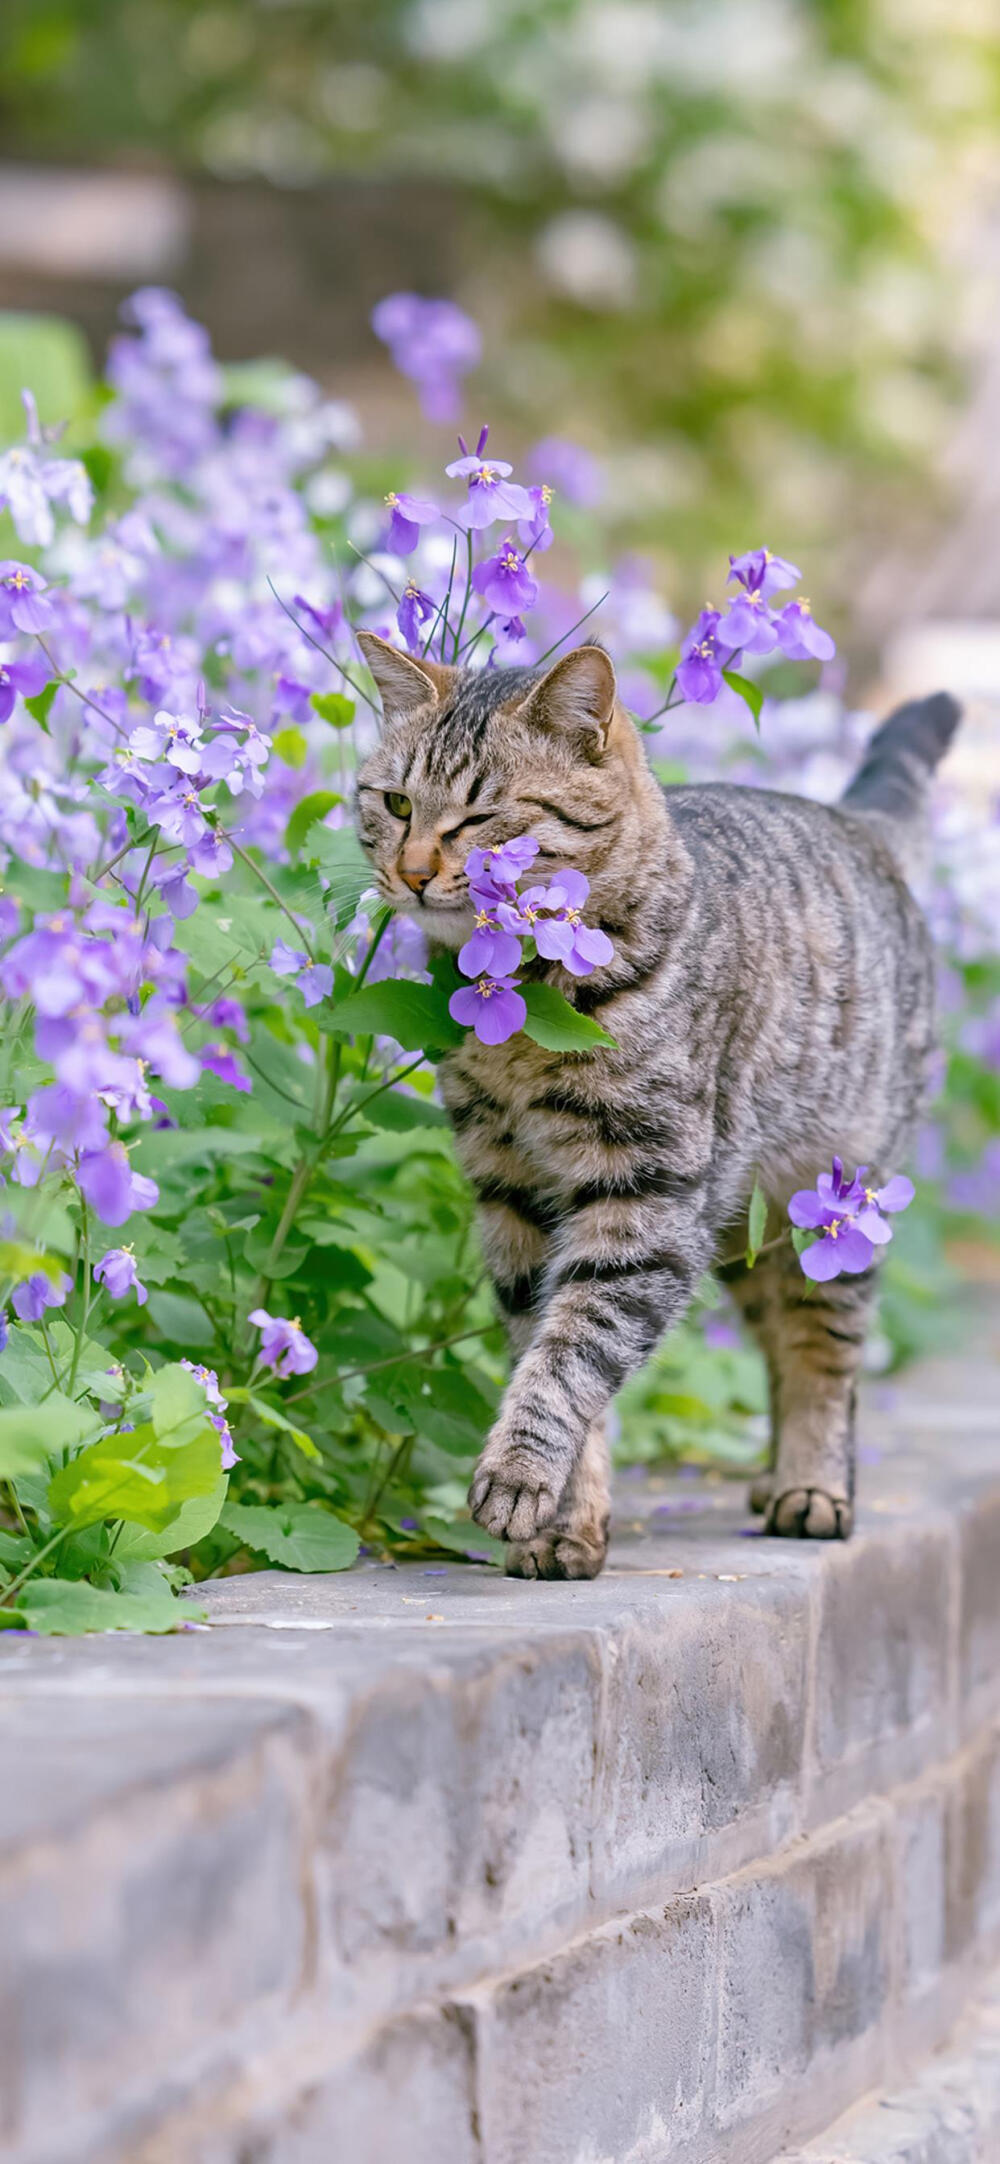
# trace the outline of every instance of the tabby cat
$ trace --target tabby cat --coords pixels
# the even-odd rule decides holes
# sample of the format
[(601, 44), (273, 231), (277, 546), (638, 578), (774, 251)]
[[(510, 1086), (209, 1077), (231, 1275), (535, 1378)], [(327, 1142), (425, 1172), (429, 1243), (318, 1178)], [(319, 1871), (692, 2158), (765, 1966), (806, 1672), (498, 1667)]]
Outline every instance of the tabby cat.
[(609, 1030), (618, 1048), (554, 1055), (521, 1033), (496, 1048), (468, 1039), (441, 1062), (440, 1081), (462, 1162), (478, 1198), (484, 1252), (516, 1364), (469, 1490), (474, 1518), (509, 1545), (507, 1570), (526, 1577), (592, 1577), (605, 1560), (609, 1520), (608, 1458), (602, 1425), (611, 1399), (683, 1313), (702, 1272), (715, 1265), (761, 1345), (769, 1378), (774, 1471), (759, 1501), (771, 1534), (847, 1538), (853, 1521), (855, 1384), (874, 1290), (874, 1271), (807, 1288), (787, 1240), (745, 1269), (746, 1207), (756, 1178), (769, 1199), (771, 1236), (783, 1226), (787, 1200), (837, 1154), (881, 1179), (901, 1168), (924, 1099), (933, 1040), (932, 950), (906, 875), (920, 840), (929, 776), (956, 728), (959, 709), (944, 693), (900, 708), (877, 732), (839, 808), (730, 784), (661, 788), (649, 768), (640, 735), (618, 701), (612, 662), (599, 646), (582, 646), (549, 668), (472, 671), (412, 660), (368, 633), (361, 640), (383, 702), (385, 732), (358, 775), (357, 826), (385, 899), (423, 924), (432, 944), (457, 949), (472, 929), (464, 862), (470, 850), (529, 833), (539, 841), (538, 874), (572, 862), (591, 882), (587, 918), (611, 935), (615, 958), (582, 982), (543, 962), (530, 964)]

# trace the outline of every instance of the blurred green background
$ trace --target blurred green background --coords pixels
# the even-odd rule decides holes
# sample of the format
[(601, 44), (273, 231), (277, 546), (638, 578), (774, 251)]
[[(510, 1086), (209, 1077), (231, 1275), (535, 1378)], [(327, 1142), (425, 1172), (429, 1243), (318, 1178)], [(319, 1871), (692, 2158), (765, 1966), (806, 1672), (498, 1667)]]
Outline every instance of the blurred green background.
[(721, 551), (766, 541), (808, 563), (811, 595), (867, 666), (910, 591), (905, 567), (923, 561), (962, 506), (948, 451), (979, 376), (996, 308), (1000, 17), (994, 0), (467, 0), (49, 0), (5, 0), (0, 26), (0, 306), (66, 314), (98, 352), (123, 294), (138, 282), (170, 282), (208, 323), (224, 359), (280, 350), (358, 403), (366, 424), (398, 434), (424, 427), (366, 327), (372, 301), (394, 286), (455, 295), (483, 324), (488, 356), (470, 388), (470, 421), (487, 414), (514, 448), (557, 429), (606, 456), (611, 538), (651, 549), (680, 608), (699, 604)]

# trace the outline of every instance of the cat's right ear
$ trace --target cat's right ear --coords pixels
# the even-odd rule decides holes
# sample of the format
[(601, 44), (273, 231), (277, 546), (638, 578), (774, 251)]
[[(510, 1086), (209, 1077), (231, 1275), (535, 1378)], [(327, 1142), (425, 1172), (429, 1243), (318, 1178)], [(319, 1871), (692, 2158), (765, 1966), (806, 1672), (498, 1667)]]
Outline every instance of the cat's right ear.
[(386, 721), (405, 720), (425, 705), (438, 703), (448, 688), (454, 671), (424, 658), (416, 661), (374, 633), (363, 630), (358, 633), (358, 641), (379, 692)]

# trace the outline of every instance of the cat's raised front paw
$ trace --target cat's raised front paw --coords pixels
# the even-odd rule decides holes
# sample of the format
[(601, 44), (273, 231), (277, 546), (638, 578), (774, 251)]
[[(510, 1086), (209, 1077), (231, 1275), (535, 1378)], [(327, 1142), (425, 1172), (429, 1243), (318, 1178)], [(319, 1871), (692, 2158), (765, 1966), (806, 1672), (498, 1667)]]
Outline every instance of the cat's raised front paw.
[(526, 1442), (517, 1441), (488, 1443), (478, 1464), (469, 1491), (469, 1502), (473, 1518), (495, 1537), (512, 1541), (528, 1541), (554, 1522), (564, 1484), (551, 1458)]

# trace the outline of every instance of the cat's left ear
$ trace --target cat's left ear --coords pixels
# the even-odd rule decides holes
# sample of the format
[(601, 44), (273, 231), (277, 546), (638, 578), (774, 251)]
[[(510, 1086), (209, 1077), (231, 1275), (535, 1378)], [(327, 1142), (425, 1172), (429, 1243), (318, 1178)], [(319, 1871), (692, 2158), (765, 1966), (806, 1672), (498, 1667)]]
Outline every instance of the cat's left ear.
[(585, 756), (594, 760), (602, 758), (616, 707), (617, 689), (613, 664), (603, 648), (587, 644), (565, 656), (551, 668), (529, 696), (524, 716), (537, 726), (577, 739)]

